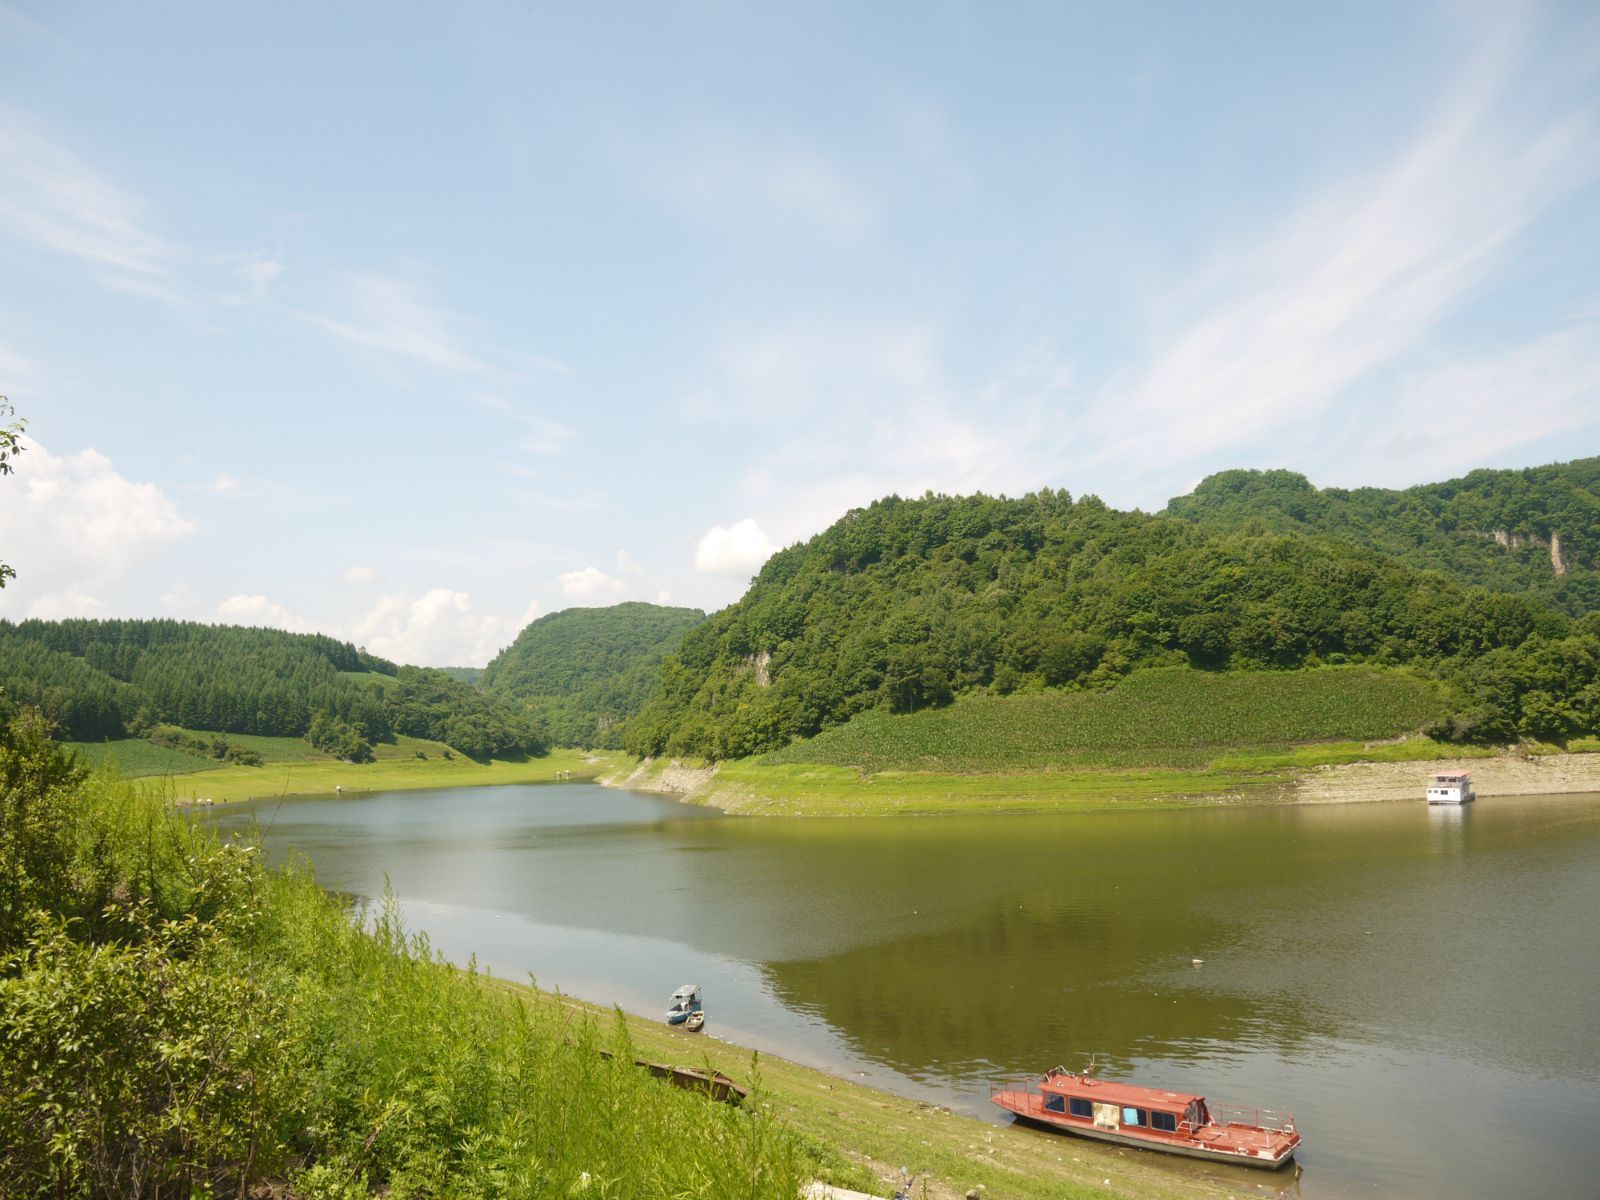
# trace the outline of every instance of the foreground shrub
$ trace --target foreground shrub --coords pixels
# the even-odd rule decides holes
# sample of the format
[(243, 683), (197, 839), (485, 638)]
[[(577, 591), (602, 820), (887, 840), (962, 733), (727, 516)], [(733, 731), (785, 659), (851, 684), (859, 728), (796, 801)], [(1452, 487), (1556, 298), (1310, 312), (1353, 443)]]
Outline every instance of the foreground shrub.
[(84, 780), (44, 738), (42, 725), (12, 724), (0, 733), (0, 895), (11, 899), (0, 945), (0, 1193), (6, 1200), (242, 1196), (264, 1182), (312, 1198), (620, 1197), (794, 1198), (803, 1176), (801, 1146), (756, 1106), (746, 1112), (668, 1087), (634, 1068), (624, 1026), (606, 1030), (556, 999), (514, 997), (436, 959), (424, 938), (406, 935), (392, 903), (369, 917), (320, 891), (304, 863), (269, 872), (249, 842), (220, 842), (206, 829), (104, 775)]

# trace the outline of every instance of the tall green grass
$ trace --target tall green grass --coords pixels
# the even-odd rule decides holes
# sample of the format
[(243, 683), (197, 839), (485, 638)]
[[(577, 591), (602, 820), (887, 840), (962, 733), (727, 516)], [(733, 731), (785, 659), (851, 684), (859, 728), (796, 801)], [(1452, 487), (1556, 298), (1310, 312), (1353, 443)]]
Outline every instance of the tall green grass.
[(662, 1084), (634, 1067), (624, 1024), (581, 1016), (556, 1001), (486, 989), (433, 955), (425, 939), (406, 933), (390, 904), (368, 914), (350, 910), (319, 889), (306, 863), (269, 872), (249, 839), (225, 841), (107, 773), (73, 778), (38, 724), (0, 729), (0, 1156), (0, 1194), (9, 1199), (243, 1195), (259, 1184), (282, 1184), (307, 1200), (385, 1197), (742, 1197), (793, 1200), (811, 1164), (799, 1139), (770, 1120), (760, 1098), (738, 1110)]
[(758, 760), (772, 765), (810, 764), (852, 767), (871, 772), (890, 770), (996, 772), (1094, 766), (1184, 768), (1203, 766), (1225, 750), (1286, 749), (1306, 743), (1389, 739), (1416, 732), (1440, 714), (1440, 705), (1430, 684), (1404, 673), (1363, 667), (1334, 667), (1311, 670), (1210, 673), (1181, 668), (1136, 673), (1108, 692), (1059, 692), (965, 699), (947, 707), (895, 717), (877, 710)]

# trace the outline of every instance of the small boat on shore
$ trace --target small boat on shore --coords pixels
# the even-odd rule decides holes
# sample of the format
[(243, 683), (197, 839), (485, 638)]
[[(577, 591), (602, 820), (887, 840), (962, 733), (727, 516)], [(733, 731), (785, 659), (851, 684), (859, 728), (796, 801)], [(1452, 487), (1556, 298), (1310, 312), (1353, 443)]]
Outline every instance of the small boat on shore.
[[(660, 1063), (644, 1059), (633, 1059), (634, 1065), (649, 1072), (653, 1076), (681, 1088), (703, 1094), (715, 1101), (738, 1105), (749, 1096), (749, 1090), (727, 1075), (718, 1072), (690, 1066)], [(601, 1048), (598, 1052), (601, 1058), (612, 1059), (613, 1052)]]
[(1264, 1110), (1208, 1105), (1205, 1097), (1093, 1078), (1093, 1065), (1077, 1076), (1058, 1066), (1043, 1076), (1008, 1081), (991, 1090), (991, 1100), (1022, 1120), (1045, 1128), (1122, 1145), (1137, 1146), (1180, 1155), (1270, 1169), (1282, 1168), (1291, 1160), (1301, 1140), (1292, 1115)]
[(1427, 789), (1427, 797), (1429, 805), (1460, 805), (1472, 802), (1476, 798), (1469, 773), (1464, 771), (1443, 771), (1435, 774)]
[(685, 1023), (693, 1013), (701, 1011), (703, 1007), (700, 985), (690, 984), (679, 988), (672, 994), (665, 1018), (668, 1025), (676, 1025)]
[(689, 1014), (683, 1024), (686, 1031), (691, 1032), (698, 1032), (702, 1030), (705, 1022), (705, 1012), (701, 1010), (695, 1010)]

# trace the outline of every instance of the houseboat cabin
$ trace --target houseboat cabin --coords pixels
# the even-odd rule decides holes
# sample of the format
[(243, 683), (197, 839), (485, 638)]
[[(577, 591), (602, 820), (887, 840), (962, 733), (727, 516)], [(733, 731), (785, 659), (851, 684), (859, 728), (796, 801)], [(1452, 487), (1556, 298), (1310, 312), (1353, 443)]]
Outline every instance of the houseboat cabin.
[(1427, 790), (1427, 798), (1430, 805), (1461, 805), (1472, 801), (1476, 798), (1472, 787), (1470, 774), (1463, 771), (1448, 771), (1435, 773)]
[(1291, 1115), (1256, 1109), (1211, 1108), (1202, 1096), (1095, 1079), (1089, 1070), (1077, 1076), (1058, 1066), (1041, 1078), (1010, 1082), (992, 1090), (991, 1101), (1024, 1120), (1050, 1129), (1119, 1144), (1138, 1146), (1188, 1156), (1272, 1169), (1288, 1164), (1301, 1140)]

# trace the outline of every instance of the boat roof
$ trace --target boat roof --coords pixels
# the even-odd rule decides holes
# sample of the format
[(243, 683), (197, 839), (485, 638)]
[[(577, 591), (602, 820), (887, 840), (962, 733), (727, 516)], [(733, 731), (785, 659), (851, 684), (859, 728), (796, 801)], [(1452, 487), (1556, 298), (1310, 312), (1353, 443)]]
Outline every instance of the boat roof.
[(700, 985), (694, 984), (687, 984), (680, 987), (673, 993), (673, 997), (688, 996), (692, 995), (700, 991)]
[(1191, 1102), (1205, 1099), (1198, 1094), (1184, 1093), (1069, 1074), (1059, 1074), (1047, 1077), (1041, 1085), (1042, 1089), (1070, 1095), (1082, 1096), (1099, 1102), (1119, 1105), (1166, 1108), (1184, 1110)]
[(1442, 771), (1435, 773), (1434, 778), (1440, 781), (1462, 781), (1470, 778), (1470, 773), (1466, 771)]

